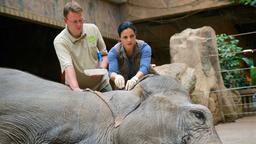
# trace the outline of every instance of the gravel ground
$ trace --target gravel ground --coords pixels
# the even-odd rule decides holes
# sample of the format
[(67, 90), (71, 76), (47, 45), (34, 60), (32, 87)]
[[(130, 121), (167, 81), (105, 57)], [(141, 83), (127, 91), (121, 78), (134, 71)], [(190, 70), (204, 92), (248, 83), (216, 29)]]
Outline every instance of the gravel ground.
[(223, 143), (224, 144), (256, 144), (256, 116), (247, 116), (249, 117), (244, 117), (239, 119), (234, 122), (230, 123), (225, 123), (219, 124), (216, 126), (215, 127), (217, 132)]

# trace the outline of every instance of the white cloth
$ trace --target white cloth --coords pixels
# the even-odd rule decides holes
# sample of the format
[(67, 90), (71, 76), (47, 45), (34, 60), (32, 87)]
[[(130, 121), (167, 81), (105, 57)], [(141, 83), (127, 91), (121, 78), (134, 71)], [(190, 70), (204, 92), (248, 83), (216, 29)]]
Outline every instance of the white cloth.
[(134, 77), (127, 81), (125, 88), (125, 90), (130, 90), (134, 87), (138, 80), (138, 79), (135, 75)]
[(125, 80), (123, 76), (118, 74), (115, 76), (115, 78), (114, 82), (116, 86), (120, 89), (124, 88), (125, 86)]

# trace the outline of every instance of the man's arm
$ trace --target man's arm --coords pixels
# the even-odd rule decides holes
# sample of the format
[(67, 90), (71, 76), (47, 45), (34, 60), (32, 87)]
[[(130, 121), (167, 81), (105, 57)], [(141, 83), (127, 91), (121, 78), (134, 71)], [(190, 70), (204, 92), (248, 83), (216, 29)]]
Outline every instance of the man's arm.
[(102, 57), (102, 61), (100, 63), (99, 67), (107, 69), (108, 65), (108, 52), (106, 48), (106, 45), (102, 36), (97, 26), (95, 25), (94, 25), (96, 30), (98, 39), (97, 44), (98, 49)]
[(100, 67), (103, 68), (107, 69), (108, 65), (108, 57), (109, 56), (106, 55), (102, 56), (102, 60), (100, 64)]
[(73, 91), (84, 91), (81, 89), (80, 88), (77, 81), (75, 70), (73, 66), (71, 65), (67, 67), (66, 67), (64, 71), (65, 71), (65, 78), (66, 82), (70, 87)]

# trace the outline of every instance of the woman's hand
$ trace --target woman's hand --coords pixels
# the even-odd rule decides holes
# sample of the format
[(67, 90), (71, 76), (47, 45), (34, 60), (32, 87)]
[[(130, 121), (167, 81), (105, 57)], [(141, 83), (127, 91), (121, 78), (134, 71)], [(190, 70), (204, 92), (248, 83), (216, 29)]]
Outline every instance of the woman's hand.
[(134, 76), (134, 77), (127, 81), (125, 88), (125, 90), (131, 90), (136, 84), (138, 80), (138, 77)]
[(116, 86), (120, 89), (124, 88), (125, 84), (125, 81), (123, 76), (118, 74), (115, 76), (115, 78), (114, 82)]

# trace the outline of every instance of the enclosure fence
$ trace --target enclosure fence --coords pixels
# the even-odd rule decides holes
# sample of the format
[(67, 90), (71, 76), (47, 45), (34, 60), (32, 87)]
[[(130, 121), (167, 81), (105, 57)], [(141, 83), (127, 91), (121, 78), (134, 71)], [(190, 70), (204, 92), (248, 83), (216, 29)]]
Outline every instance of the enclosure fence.
[[(219, 99), (223, 99), (220, 97), (224, 97), (224, 96), (229, 99), (233, 99), (235, 106), (236, 109), (238, 109), (237, 111), (237, 115), (240, 116), (245, 116), (256, 115), (256, 85), (250, 84), (246, 85), (248, 86), (236, 87), (226, 87), (222, 89), (215, 90), (209, 91), (208, 94), (213, 93), (220, 93), (216, 95), (220, 96), (217, 98)], [(225, 117), (230, 115), (234, 115), (234, 113), (230, 113), (224, 112), (227, 107), (230, 107), (230, 103), (229, 105), (225, 104), (224, 103), (219, 101), (219, 105), (218, 105), (223, 118), (223, 121), (225, 121)], [(249, 67), (249, 66), (245, 68), (240, 68), (225, 70), (217, 71), (218, 74), (222, 75), (222, 73), (232, 72), (239, 71), (250, 71), (251, 69), (255, 69), (256, 71), (256, 67)], [(245, 50), (241, 52), (236, 52), (239, 53), (251, 53), (256, 52), (256, 49), (248, 49), (250, 50)], [(216, 54), (212, 55), (207, 56), (209, 57), (217, 57), (221, 55), (219, 54)], [(207, 93), (207, 92), (203, 92), (205, 93), (195, 93), (192, 95), (203, 95)], [(231, 93), (234, 92), (236, 93), (236, 96), (233, 96), (235, 95)], [(226, 94), (222, 94), (225, 93), (226, 91)]]

